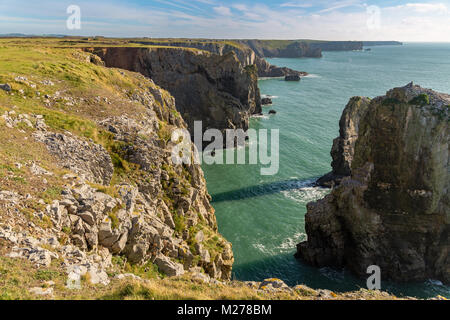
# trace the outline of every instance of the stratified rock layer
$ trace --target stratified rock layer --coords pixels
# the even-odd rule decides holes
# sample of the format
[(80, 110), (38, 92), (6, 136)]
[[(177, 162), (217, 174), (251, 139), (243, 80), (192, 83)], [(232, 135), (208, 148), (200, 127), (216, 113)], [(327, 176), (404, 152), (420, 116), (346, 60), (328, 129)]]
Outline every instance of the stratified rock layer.
[(412, 281), (430, 279), (436, 279), (450, 283), (450, 262), (449, 247), (450, 243), (449, 152), (449, 133), (448, 129), (450, 96), (415, 86), (411, 83), (405, 87), (392, 89), (384, 96), (372, 100), (359, 122), (359, 129), (351, 169), (351, 176), (343, 179), (340, 186), (336, 188), (326, 198), (309, 204), (305, 222), (309, 241), (298, 244), (297, 256), (316, 266), (346, 267), (358, 275), (366, 275), (367, 266), (378, 265), (381, 269), (383, 279), (392, 279), (398, 281)]

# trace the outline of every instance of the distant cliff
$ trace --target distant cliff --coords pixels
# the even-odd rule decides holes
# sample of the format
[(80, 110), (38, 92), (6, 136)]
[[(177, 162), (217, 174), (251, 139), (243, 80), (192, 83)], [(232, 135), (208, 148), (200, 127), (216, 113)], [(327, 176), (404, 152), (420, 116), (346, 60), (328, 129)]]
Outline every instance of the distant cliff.
[(176, 98), (176, 107), (188, 125), (189, 131), (193, 134), (194, 121), (203, 120), (203, 129), (214, 128), (221, 130), (239, 128), (247, 130), (249, 126), (249, 119), (251, 115), (261, 113), (261, 99), (255, 70), (251, 68), (244, 68), (238, 59), (234, 51), (220, 55), (200, 50), (177, 48), (152, 48), (113, 47), (109, 48), (98, 48), (89, 50), (99, 55), (108, 67), (115, 67), (138, 72), (154, 80), (157, 84), (170, 92)]
[(382, 46), (386, 45), (390, 46), (395, 45), (393, 46), (403, 45), (403, 43), (402, 42), (394, 41), (364, 41), (363, 44), (363, 46)]
[(309, 57), (318, 58), (322, 57), (322, 51), (342, 51), (363, 50), (363, 43), (359, 41), (325, 41), (303, 40), (238, 40), (239, 42), (248, 46), (260, 57), (296, 58), (303, 57)]
[(342, 179), (340, 186), (336, 188), (326, 198), (307, 205), (306, 226), (308, 240), (298, 245), (297, 256), (315, 266), (345, 267), (361, 276), (366, 276), (366, 270), (370, 265), (380, 266), (383, 279), (392, 279), (398, 281), (422, 281), (428, 279), (437, 279), (450, 284), (450, 209), (449, 128), (450, 96), (416, 86), (411, 83), (405, 87), (392, 89), (384, 96), (369, 101), (365, 98), (353, 98), (343, 115), (341, 128), (348, 127), (347, 134), (340, 134), (337, 152), (342, 152), (340, 157), (336, 156), (335, 160), (341, 159), (340, 165), (350, 176)]
[(287, 75), (297, 75), (304, 76), (308, 73), (290, 69), (285, 67), (278, 67), (267, 62), (264, 57), (259, 55), (249, 46), (239, 41), (204, 40), (191, 40), (177, 41), (159, 40), (156, 39), (151, 41), (134, 41), (134, 43), (149, 45), (170, 46), (175, 47), (194, 48), (207, 51), (219, 55), (224, 55), (234, 51), (238, 59), (244, 67), (251, 65), (256, 65), (258, 74), (258, 77), (283, 77)]

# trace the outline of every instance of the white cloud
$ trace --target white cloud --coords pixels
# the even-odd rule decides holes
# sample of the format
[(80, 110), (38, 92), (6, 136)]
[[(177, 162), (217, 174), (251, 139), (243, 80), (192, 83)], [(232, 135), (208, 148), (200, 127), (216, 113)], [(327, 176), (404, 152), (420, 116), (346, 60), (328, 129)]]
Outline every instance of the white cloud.
[(386, 9), (390, 9), (411, 10), (420, 13), (448, 13), (449, 10), (448, 10), (447, 6), (443, 3), (409, 3), (407, 4), (388, 8)]
[[(116, 3), (101, 1), (77, 0), (82, 9), (82, 29), (78, 34), (84, 35), (127, 36), (228, 38), (295, 39), (348, 40), (388, 40), (411, 41), (450, 41), (450, 14), (448, 2), (442, 0), (438, 3), (408, 3), (381, 9), (380, 29), (368, 30), (367, 23), (369, 17), (364, 6), (359, 6), (358, 1), (335, 1), (327, 6), (332, 10), (318, 11), (305, 10), (306, 6), (312, 4), (314, 9), (319, 3), (321, 8), (325, 2), (320, 0), (314, 2), (302, 1), (287, 2), (281, 7), (258, 4), (244, 4), (239, 2), (225, 6), (218, 0), (170, 0), (186, 6), (190, 2), (202, 7), (202, 11), (196, 10), (183, 10), (173, 6), (171, 10), (151, 7), (137, 7)], [(46, 4), (19, 0), (12, 6), (0, 0), (0, 27), (1, 33), (19, 32), (24, 33), (42, 33), (71, 34), (65, 27), (65, 2), (58, 0), (43, 0)], [(336, 7), (353, 4), (351, 10), (340, 10)], [(45, 7), (45, 17), (39, 18), (36, 12), (42, 12)]]
[(229, 7), (221, 6), (217, 7), (213, 7), (214, 11), (220, 15), (225, 16), (230, 16), (232, 15), (231, 11)]
[(248, 7), (244, 4), (235, 4), (233, 5), (232, 6), (232, 7), (240, 11), (248, 11)]
[(303, 8), (310, 8), (314, 5), (311, 3), (299, 2), (299, 1), (297, 2), (289, 2), (281, 4), (280, 7), (286, 7)]

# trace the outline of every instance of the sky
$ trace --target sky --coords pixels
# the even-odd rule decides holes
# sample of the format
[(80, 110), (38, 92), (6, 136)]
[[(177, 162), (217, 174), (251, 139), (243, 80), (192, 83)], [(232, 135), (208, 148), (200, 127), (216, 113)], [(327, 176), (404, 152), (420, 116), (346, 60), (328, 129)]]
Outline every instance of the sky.
[[(93, 36), (97, 35), (113, 37), (168, 37), (238, 39), (244, 38), (273, 39), (365, 40), (388, 40), (430, 42), (450, 42), (450, 0), (433, 1), (419, 0), (384, 0), (380, 1), (364, 0), (281, 0), (277, 1), (261, 0), (254, 1), (244, 0), (150, 0), (113, 1), (97, 0), (26, 0), (0, 0), (0, 33), (55, 34)], [(70, 5), (78, 6), (80, 10), (81, 29), (70, 30), (67, 26), (67, 20), (74, 11), (66, 12)]]

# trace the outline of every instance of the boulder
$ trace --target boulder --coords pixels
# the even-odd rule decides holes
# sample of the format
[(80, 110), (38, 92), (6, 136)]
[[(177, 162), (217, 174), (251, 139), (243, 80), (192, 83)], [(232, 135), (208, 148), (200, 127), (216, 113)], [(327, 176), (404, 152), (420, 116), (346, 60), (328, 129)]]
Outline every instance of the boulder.
[(285, 76), (285, 81), (301, 81), (301, 79), (300, 75), (289, 75)]
[(262, 97), (261, 104), (264, 105), (271, 105), (273, 102), (271, 98), (267, 97), (263, 98)]
[(171, 259), (165, 256), (161, 255), (159, 255), (155, 260), (154, 262), (158, 267), (160, 271), (170, 277), (175, 276), (179, 276), (184, 274), (184, 270), (183, 265), (180, 264), (172, 261)]
[(10, 92), (12, 89), (10, 85), (8, 84), (0, 84), (0, 89), (6, 91), (6, 92)]

